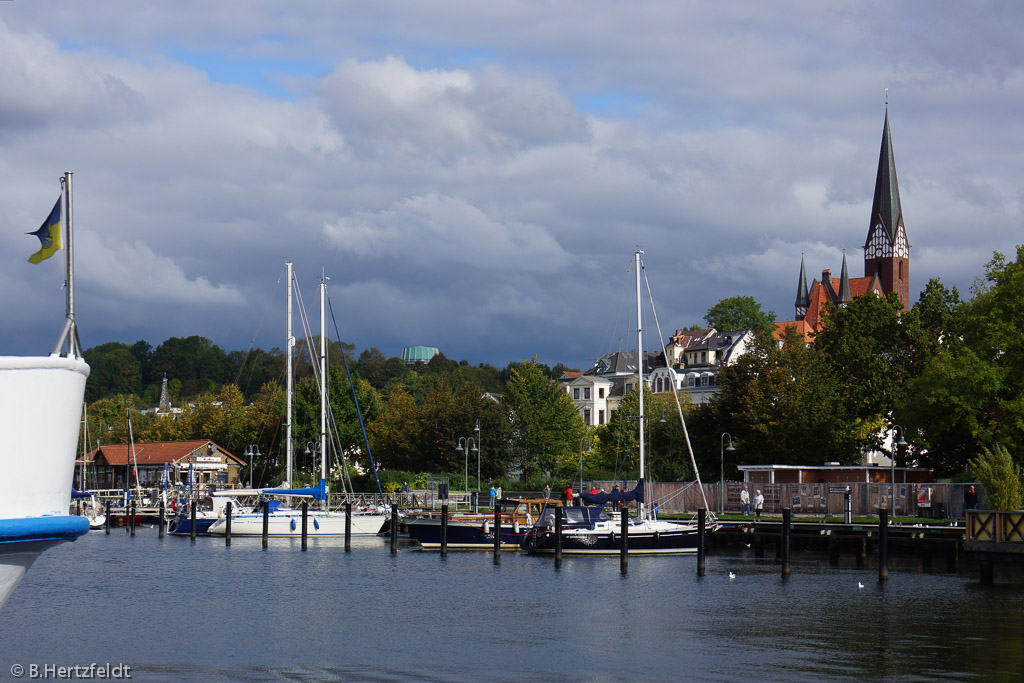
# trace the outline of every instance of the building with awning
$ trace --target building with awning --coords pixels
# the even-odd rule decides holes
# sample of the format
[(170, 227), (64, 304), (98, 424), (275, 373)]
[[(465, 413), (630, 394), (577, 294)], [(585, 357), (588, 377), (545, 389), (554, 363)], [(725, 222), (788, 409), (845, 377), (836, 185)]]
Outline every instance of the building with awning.
[[(134, 487), (137, 481), (140, 487), (159, 487), (166, 469), (171, 485), (188, 485), (190, 468), (193, 474), (193, 483), (204, 488), (211, 487), (221, 488), (238, 486), (241, 471), (248, 463), (210, 440), (181, 441), (102, 445), (85, 456), (86, 466), (95, 473), (96, 488), (119, 488)], [(94, 475), (90, 473), (89, 478), (91, 483)]]

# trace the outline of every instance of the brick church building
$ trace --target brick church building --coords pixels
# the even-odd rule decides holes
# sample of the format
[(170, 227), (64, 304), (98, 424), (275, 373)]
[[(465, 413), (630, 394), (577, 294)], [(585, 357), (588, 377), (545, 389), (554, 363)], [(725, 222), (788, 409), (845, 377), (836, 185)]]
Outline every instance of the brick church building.
[(829, 269), (822, 270), (820, 280), (816, 278), (808, 288), (804, 259), (802, 256), (795, 305), (795, 320), (776, 323), (775, 336), (781, 340), (787, 327), (794, 327), (808, 341), (812, 341), (814, 332), (819, 329), (826, 302), (843, 307), (855, 297), (872, 292), (881, 298), (892, 292), (896, 293), (905, 310), (909, 308), (909, 267), (910, 247), (906, 234), (901, 207), (894, 156), (892, 147), (888, 113), (886, 109), (870, 222), (864, 246), (864, 277), (849, 277), (845, 252), (839, 278), (833, 277)]

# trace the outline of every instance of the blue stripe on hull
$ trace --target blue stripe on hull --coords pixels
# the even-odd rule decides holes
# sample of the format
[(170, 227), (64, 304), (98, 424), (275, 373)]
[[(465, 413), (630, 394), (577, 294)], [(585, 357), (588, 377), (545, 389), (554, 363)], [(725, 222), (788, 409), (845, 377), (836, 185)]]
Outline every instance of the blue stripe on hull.
[(42, 517), (11, 519), (0, 520), (0, 544), (29, 543), (27, 542), (72, 540), (89, 531), (89, 522), (87, 518), (76, 516), (55, 516), (51, 517)]

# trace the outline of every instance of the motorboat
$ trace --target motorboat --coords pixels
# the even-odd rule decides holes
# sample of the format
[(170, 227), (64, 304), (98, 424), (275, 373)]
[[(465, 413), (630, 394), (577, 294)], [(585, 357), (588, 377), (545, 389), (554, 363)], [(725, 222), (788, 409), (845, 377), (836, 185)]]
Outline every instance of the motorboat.
[[(448, 513), (446, 536), (446, 547), (452, 549), (488, 549), (494, 546), (494, 513), (457, 511)], [(538, 520), (545, 505), (551, 501), (547, 499), (509, 499), (497, 501), (500, 507), (501, 533), (500, 548), (517, 549), (521, 546), (524, 534)], [(442, 518), (438, 512), (405, 517), (404, 522), (410, 536), (421, 544), (424, 550), (438, 550), (441, 545)]]

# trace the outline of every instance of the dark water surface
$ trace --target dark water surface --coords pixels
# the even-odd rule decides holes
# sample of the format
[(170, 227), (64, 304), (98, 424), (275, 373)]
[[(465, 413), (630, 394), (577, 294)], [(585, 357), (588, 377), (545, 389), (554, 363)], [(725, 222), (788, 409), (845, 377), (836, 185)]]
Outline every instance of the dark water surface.
[(392, 556), (386, 539), (355, 539), (348, 554), (341, 539), (312, 540), (304, 554), (297, 540), (273, 539), (265, 551), (258, 539), (234, 539), (230, 549), (219, 539), (158, 538), (156, 529), (142, 529), (134, 539), (122, 530), (96, 532), (43, 553), (0, 614), (0, 680), (13, 680), (11, 666), (128, 664), (134, 680), (584, 681), (651, 680), (1024, 680), (1024, 585), (979, 586), (975, 577), (893, 570), (886, 585), (878, 584), (877, 571), (830, 567), (816, 555), (794, 557), (792, 577), (783, 582), (776, 562), (745, 557), (708, 557), (706, 577), (697, 578), (695, 557), (630, 557), (628, 572), (621, 574), (618, 558), (566, 558), (557, 572), (552, 559), (504, 552), (496, 565), (490, 552), (453, 552), (445, 559), (404, 542)]

